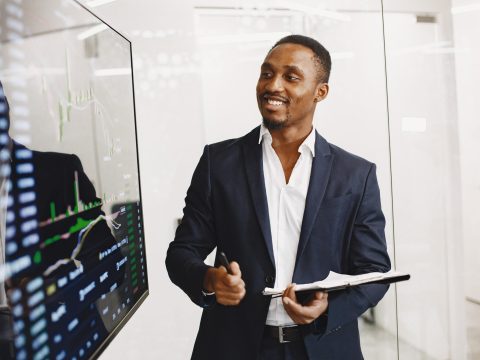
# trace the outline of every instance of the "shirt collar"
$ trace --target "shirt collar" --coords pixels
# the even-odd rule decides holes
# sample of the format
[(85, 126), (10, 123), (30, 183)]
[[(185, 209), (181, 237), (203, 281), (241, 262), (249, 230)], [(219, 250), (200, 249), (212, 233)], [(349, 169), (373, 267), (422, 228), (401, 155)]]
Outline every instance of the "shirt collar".
[(261, 124), (260, 129), (258, 144), (261, 144), (262, 141), (265, 136), (268, 140), (271, 140), (271, 135), (269, 131), (264, 125), (265, 124)]
[[(313, 127), (311, 132), (300, 146), (299, 148), (299, 152), (302, 153), (307, 149), (311, 151), (312, 157), (315, 157), (315, 149), (316, 131), (314, 127)], [(261, 124), (258, 144), (260, 144), (264, 138), (271, 143), (272, 139), (271, 135), (268, 129), (262, 124)]]

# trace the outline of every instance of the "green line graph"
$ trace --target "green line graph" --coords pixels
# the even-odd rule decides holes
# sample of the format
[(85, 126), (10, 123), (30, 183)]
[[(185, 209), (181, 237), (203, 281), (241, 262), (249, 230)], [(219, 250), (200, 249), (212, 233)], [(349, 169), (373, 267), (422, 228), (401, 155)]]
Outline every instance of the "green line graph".
[(70, 235), (82, 230), (88, 226), (92, 221), (93, 220), (87, 220), (82, 218), (78, 218), (76, 223), (72, 226), (69, 229), (66, 233), (62, 235), (58, 235), (58, 234), (45, 240), (43, 244), (45, 248), (46, 247), (55, 243), (62, 239), (62, 237), (66, 236), (67, 234)]
[(40, 225), (50, 224), (56, 222), (92, 209), (102, 207), (103, 205), (117, 200), (117, 196), (111, 196), (107, 198), (107, 195), (104, 193), (101, 200), (96, 200), (86, 203), (81, 200), (81, 196), (79, 188), (78, 172), (74, 172), (74, 177), (73, 188), (74, 200), (73, 209), (70, 205), (64, 213), (57, 214), (57, 207), (54, 201), (50, 202), (50, 219)]

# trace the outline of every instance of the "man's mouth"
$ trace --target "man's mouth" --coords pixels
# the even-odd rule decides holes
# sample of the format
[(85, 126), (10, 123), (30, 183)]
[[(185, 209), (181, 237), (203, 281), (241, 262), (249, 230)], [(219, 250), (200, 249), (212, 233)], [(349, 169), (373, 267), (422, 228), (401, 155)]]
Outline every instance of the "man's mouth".
[(287, 102), (287, 100), (281, 97), (276, 96), (264, 95), (263, 98), (267, 103), (268, 104), (276, 107), (277, 106), (281, 106), (286, 104)]
[(267, 99), (268, 104), (278, 106), (285, 104), (283, 103), (285, 102), (273, 100), (271, 99)]

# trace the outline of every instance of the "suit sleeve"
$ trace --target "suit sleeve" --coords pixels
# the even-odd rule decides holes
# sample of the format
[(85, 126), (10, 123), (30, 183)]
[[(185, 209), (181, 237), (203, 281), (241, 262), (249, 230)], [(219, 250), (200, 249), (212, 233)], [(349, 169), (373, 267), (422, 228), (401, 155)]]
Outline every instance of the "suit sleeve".
[[(347, 265), (347, 273), (354, 275), (372, 272), (388, 272), (391, 267), (387, 250), (384, 230), (385, 226), (385, 219), (381, 208), (380, 193), (376, 176), (376, 167), (372, 163), (366, 179), (362, 198), (355, 219), (348, 252)], [(338, 330), (344, 325), (356, 319), (369, 308), (375, 306), (382, 298), (388, 289), (388, 285), (378, 284), (369, 284), (330, 294), (329, 299), (328, 315), (316, 320), (315, 325), (318, 330), (326, 334)]]
[(182, 222), (177, 229), (174, 240), (170, 244), (167, 252), (166, 265), (169, 276), (173, 283), (180, 287), (190, 298), (193, 302), (202, 307), (210, 305), (211, 301), (202, 295), (203, 280), (208, 267), (204, 262), (209, 253), (215, 248), (216, 242), (212, 206), (212, 188), (210, 178), (210, 170), (209, 147), (205, 146), (202, 156), (194, 172), (191, 183), (186, 196)]

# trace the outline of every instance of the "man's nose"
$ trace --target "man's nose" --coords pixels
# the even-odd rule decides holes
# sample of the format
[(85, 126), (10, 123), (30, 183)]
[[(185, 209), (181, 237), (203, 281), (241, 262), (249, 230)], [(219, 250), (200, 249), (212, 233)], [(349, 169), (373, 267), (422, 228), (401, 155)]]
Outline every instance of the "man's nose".
[(270, 78), (265, 87), (267, 91), (272, 92), (280, 92), (284, 90), (284, 87), (283, 82), (281, 76), (272, 76), (274, 77)]

